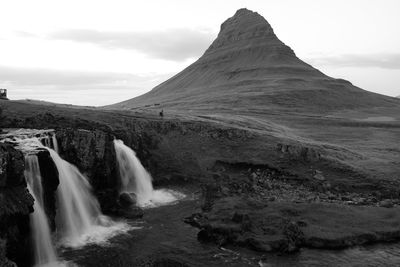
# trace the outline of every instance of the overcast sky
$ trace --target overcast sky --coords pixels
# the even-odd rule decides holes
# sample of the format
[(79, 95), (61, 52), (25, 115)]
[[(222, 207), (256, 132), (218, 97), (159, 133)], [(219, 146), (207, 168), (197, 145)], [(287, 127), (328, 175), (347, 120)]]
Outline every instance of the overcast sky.
[(400, 0), (394, 0), (236, 0), (199, 0), (121, 1), (81, 0), (55, 1), (25, 0), (0, 1), (0, 88), (7, 88), (10, 99), (38, 99), (62, 103), (85, 105), (102, 105), (111, 104), (143, 94), (166, 79), (178, 72), (201, 56), (217, 35), (222, 22), (233, 15), (237, 9), (244, 7), (256, 11), (267, 19), (280, 39), (292, 48), (300, 58), (318, 68), (328, 75), (349, 80), (354, 84), (367, 90), (393, 96), (400, 95)]

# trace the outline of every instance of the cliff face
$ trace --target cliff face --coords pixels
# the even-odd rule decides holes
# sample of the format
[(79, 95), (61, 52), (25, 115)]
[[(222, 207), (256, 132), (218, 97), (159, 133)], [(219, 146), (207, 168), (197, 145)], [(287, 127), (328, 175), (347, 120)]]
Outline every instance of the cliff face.
[(20, 266), (29, 266), (31, 258), (29, 254), (29, 238), (30, 234), (29, 219), (29, 215), (33, 210), (34, 199), (29, 193), (26, 184), (24, 174), (24, 158), (21, 152), (15, 150), (12, 146), (0, 143), (0, 244), (0, 263), (8, 261), (5, 259), (1, 259), (1, 256), (5, 256), (16, 263)]
[(113, 136), (110, 134), (100, 130), (91, 130), (66, 128), (55, 131), (59, 145), (60, 154), (64, 159), (77, 166), (88, 177), (92, 179), (94, 189), (109, 188), (116, 187), (116, 181), (110, 177), (115, 176), (116, 171), (115, 152), (113, 146)]
[(40, 168), (40, 172), (42, 177), (43, 199), (44, 205), (44, 209), (49, 221), (50, 228), (54, 231), (56, 227), (55, 228), (56, 205), (56, 191), (59, 184), (58, 171), (56, 166), (51, 157), (49, 152), (46, 150), (40, 150), (37, 154)]
[[(219, 151), (212, 159), (207, 157), (207, 151), (209, 146), (208, 141), (214, 140), (211, 145), (217, 145), (219, 137), (236, 143), (237, 139), (244, 140), (250, 138), (251, 133), (235, 129), (221, 129), (208, 126), (204, 124), (190, 123), (183, 123), (176, 121), (139, 121), (127, 122), (123, 129), (115, 129), (109, 132), (97, 130), (93, 131), (81, 129), (60, 129), (56, 131), (62, 157), (74, 164), (89, 177), (95, 190), (100, 190), (119, 187), (118, 172), (116, 168), (115, 150), (112, 142), (115, 138), (123, 140), (125, 144), (131, 147), (135, 150), (143, 165), (150, 171), (153, 176), (155, 184), (163, 184), (173, 182), (193, 181), (204, 176), (206, 167), (211, 167), (214, 162), (214, 157), (220, 159)], [(204, 154), (199, 153), (199, 149), (204, 150)], [(202, 149), (198, 145), (203, 145)]]

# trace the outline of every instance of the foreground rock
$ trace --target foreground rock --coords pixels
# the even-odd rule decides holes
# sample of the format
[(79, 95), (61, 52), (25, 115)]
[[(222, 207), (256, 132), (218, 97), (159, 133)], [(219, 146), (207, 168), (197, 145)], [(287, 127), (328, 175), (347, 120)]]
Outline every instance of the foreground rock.
[(263, 202), (252, 198), (240, 197), (227, 197), (215, 200), (210, 210), (195, 214), (185, 219), (186, 222), (200, 229), (198, 236), (199, 241), (213, 242), (220, 246), (232, 245), (249, 248), (256, 251), (265, 252), (277, 251), (284, 252), (293, 252), (302, 247), (334, 249), (342, 248), (369, 243), (392, 241), (400, 239), (400, 208), (396, 207), (391, 209), (366, 206), (346, 206), (338, 204), (322, 203)]
[(21, 152), (15, 150), (12, 146), (0, 143), (0, 263), (6, 266), (13, 266), (13, 263), (8, 260), (14, 261), (19, 266), (28, 266), (31, 262), (29, 252), (29, 238), (30, 234), (29, 219), (29, 215), (33, 210), (34, 199), (28, 192), (24, 176), (24, 158)]

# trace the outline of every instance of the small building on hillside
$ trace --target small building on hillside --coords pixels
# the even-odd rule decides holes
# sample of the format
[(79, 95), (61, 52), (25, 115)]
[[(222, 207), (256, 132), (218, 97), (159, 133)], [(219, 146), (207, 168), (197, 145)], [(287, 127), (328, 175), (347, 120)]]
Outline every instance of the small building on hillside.
[(7, 95), (7, 89), (0, 89), (0, 99), (7, 100), (8, 100)]

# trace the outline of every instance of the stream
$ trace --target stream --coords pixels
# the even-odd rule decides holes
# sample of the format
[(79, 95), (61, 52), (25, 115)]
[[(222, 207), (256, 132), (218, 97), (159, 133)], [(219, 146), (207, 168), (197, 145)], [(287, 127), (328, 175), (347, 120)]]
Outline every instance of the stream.
[(60, 252), (60, 256), (65, 260), (72, 261), (80, 266), (220, 266), (260, 266), (264, 267), (287, 266), (297, 266), (301, 267), (318, 266), (400, 266), (400, 244), (394, 243), (374, 245), (343, 250), (326, 250), (302, 249), (299, 253), (291, 254), (263, 254), (240, 248), (219, 248), (213, 244), (204, 244), (197, 241), (197, 235), (198, 229), (184, 223), (183, 218), (195, 212), (199, 201), (193, 200), (183, 200), (174, 205), (163, 206), (146, 210), (143, 220), (139, 222), (135, 221), (128, 222), (131, 226), (140, 228), (111, 238), (108, 243), (101, 245), (90, 245), (77, 249), (66, 249)]

